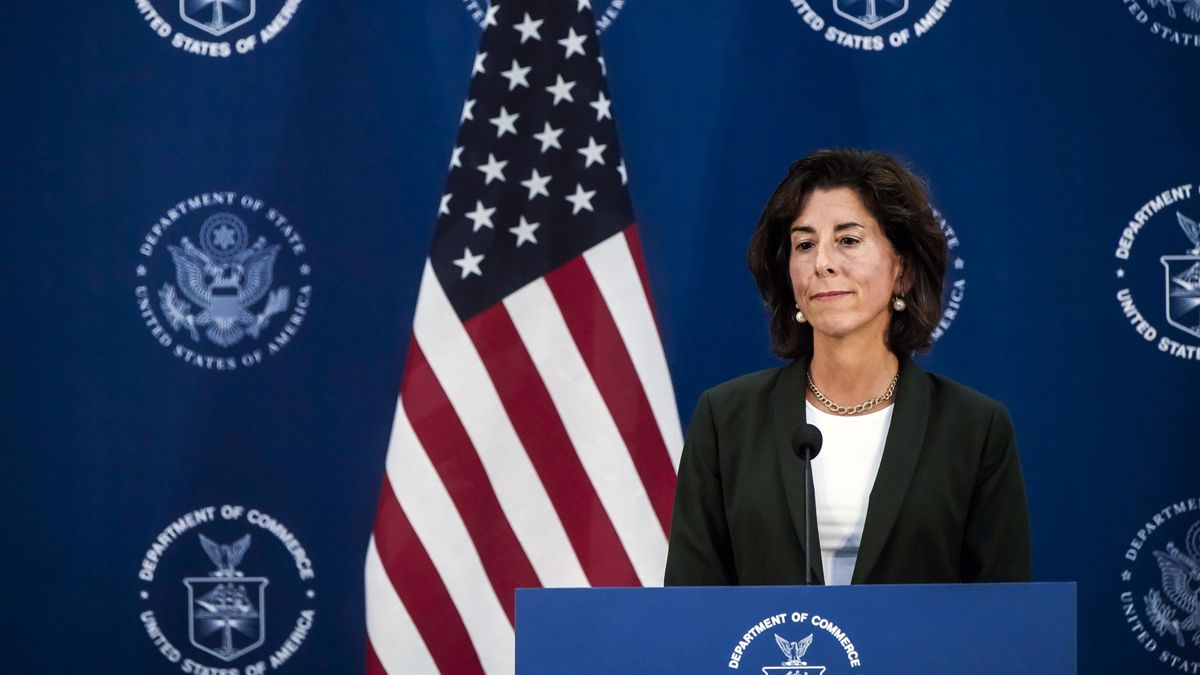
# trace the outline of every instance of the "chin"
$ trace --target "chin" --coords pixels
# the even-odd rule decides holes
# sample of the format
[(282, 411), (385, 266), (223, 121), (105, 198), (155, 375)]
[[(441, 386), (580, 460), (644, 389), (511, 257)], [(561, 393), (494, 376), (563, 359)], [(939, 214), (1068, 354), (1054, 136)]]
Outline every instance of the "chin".
[(814, 333), (825, 337), (839, 339), (851, 334), (855, 332), (856, 327), (835, 323), (824, 323), (819, 325), (814, 323), (813, 327)]
[[(812, 322), (814, 333), (829, 338), (838, 339), (873, 330), (870, 322), (857, 322), (846, 320), (828, 320)], [(886, 334), (887, 328), (886, 323), (879, 331), (881, 335)]]

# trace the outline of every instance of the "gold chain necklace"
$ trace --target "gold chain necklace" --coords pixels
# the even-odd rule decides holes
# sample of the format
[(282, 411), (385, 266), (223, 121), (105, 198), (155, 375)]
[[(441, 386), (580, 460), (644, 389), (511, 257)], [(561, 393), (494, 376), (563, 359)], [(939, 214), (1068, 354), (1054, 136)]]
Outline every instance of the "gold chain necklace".
[(846, 416), (859, 414), (871, 410), (879, 404), (892, 398), (899, 376), (898, 370), (883, 394), (875, 398), (853, 406), (839, 406), (828, 399), (815, 385), (810, 371), (807, 375), (808, 387), (818, 401), (826, 408), (836, 414)]

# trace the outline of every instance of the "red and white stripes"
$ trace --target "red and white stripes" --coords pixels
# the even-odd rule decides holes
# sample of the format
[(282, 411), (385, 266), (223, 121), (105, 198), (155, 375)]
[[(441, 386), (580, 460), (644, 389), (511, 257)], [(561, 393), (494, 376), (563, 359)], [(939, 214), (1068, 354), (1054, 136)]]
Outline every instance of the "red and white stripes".
[(673, 391), (640, 264), (635, 228), (631, 226), (465, 322), (459, 320), (428, 263), (424, 272), (414, 322), (414, 333), (396, 410), (376, 524), (365, 564), (369, 672), (510, 673), (514, 668), (514, 590), (518, 587), (627, 586), (661, 584), (675, 474), (683, 441)]

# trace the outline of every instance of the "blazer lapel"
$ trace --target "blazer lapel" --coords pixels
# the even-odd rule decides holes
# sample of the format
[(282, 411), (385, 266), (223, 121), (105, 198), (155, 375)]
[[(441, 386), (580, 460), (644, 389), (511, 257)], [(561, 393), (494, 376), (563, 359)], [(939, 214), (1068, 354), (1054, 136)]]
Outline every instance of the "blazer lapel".
[[(791, 448), (791, 437), (794, 430), (806, 423), (805, 401), (807, 360), (801, 359), (783, 368), (770, 394), (772, 435), (786, 497), (800, 549), (804, 550), (804, 520), (806, 497), (813, 484), (805, 484), (803, 463)], [(824, 582), (819, 533), (814, 512), (810, 521), (812, 529), (810, 536), (813, 547), (811, 558), (814, 582), (823, 586)]]
[(865, 583), (880, 555), (895, 523), (917, 465), (924, 442), (930, 409), (931, 385), (925, 372), (910, 359), (901, 359), (900, 376), (895, 395), (894, 408), (881, 462), (869, 499), (867, 514), (855, 568), (852, 577), (852, 584)]

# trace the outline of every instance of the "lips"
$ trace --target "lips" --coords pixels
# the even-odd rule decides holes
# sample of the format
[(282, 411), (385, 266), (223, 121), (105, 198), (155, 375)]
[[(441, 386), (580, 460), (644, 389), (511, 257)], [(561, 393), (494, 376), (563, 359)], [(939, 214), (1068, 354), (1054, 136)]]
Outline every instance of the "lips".
[(831, 300), (850, 295), (850, 291), (829, 291), (825, 292), (819, 293), (812, 295), (810, 299), (817, 300)]

